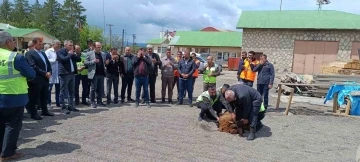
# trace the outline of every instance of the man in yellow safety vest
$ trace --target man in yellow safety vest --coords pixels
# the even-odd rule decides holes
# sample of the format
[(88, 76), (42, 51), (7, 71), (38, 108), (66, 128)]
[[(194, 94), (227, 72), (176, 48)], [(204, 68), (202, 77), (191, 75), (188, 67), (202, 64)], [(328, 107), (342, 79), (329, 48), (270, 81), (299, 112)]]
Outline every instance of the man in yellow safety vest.
[(17, 146), (17, 142), (22, 125), (22, 121), (24, 112), (24, 107), (27, 103), (29, 101), (28, 96), (28, 90), (27, 79), (31, 80), (35, 78), (36, 74), (33, 68), (31, 68), (23, 55), (13, 51), (15, 44), (12, 37), (9, 33), (0, 30), (0, 60), (4, 60), (0, 64), (0, 121), (1, 119), (0, 126), (0, 138), (0, 150), (1, 154), (0, 161), (4, 161), (21, 158), (24, 155), (20, 153), (16, 153)]
[(216, 77), (220, 75), (220, 71), (219, 67), (215, 63), (212, 56), (208, 56), (207, 58), (207, 62), (202, 69), (198, 69), (203, 72), (203, 78), (204, 82), (203, 87), (203, 91), (209, 90), (207, 89), (210, 87), (216, 87)]

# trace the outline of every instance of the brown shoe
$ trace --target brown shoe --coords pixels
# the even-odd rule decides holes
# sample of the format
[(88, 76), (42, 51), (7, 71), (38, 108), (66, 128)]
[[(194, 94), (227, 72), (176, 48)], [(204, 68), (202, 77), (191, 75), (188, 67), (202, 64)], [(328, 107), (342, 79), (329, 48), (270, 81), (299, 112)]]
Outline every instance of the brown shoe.
[(24, 156), (24, 154), (20, 153), (15, 153), (15, 154), (9, 157), (4, 158), (0, 158), (1, 162), (3, 162), (16, 159), (20, 158)]

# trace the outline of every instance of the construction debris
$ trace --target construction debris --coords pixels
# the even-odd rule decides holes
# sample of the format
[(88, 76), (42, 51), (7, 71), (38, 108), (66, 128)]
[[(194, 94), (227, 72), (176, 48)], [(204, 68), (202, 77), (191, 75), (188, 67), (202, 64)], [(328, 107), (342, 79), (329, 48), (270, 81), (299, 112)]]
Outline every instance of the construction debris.
[[(285, 73), (284, 75), (278, 76), (276, 81), (278, 82), (285, 83), (304, 84), (310, 84), (314, 81), (313, 80), (311, 75), (298, 75), (294, 73)], [(306, 86), (290, 86), (282, 85), (282, 90), (284, 95), (289, 95), (290, 93), (290, 89), (292, 88), (294, 89), (294, 93), (301, 94), (307, 94), (308, 91), (313, 88)], [(278, 91), (278, 87), (274, 87), (277, 89)]]

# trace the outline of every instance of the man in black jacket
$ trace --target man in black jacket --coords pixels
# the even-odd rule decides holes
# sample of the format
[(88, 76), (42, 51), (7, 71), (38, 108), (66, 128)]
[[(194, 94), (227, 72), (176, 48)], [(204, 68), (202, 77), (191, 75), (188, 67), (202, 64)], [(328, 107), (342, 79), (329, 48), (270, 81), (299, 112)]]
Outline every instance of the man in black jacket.
[(45, 54), (41, 52), (42, 48), (42, 43), (43, 45), (42, 39), (38, 38), (34, 38), (32, 41), (34, 46), (35, 47), (26, 53), (26, 58), (32, 68), (35, 70), (36, 74), (36, 78), (28, 82), (29, 90), (29, 102), (27, 106), (28, 110), (31, 114), (31, 118), (37, 120), (42, 120), (42, 119), (37, 113), (36, 104), (40, 104), (39, 105), (42, 110), (42, 115), (45, 116), (54, 116), (54, 114), (50, 113), (47, 108), (47, 101), (49, 82), (49, 78), (50, 78), (52, 74), (50, 73), (52, 72), (51, 65), (48, 59)]
[(121, 103), (124, 103), (125, 97), (125, 92), (127, 88), (127, 101), (130, 102), (134, 102), (135, 100), (131, 98), (132, 88), (134, 80), (134, 75), (133, 60), (136, 56), (132, 55), (130, 51), (131, 50), (130, 47), (126, 47), (125, 50), (125, 55), (121, 56), (120, 59), (124, 66), (124, 72), (122, 77), (121, 96)]
[(139, 105), (140, 95), (141, 87), (143, 87), (144, 95), (144, 97), (147, 107), (150, 108), (149, 99), (148, 87), (149, 83), (149, 70), (148, 70), (152, 65), (152, 63), (149, 57), (149, 56), (144, 55), (144, 49), (142, 48), (140, 48), (138, 52), (137, 57), (134, 57), (133, 61), (134, 73), (135, 77), (136, 95), (136, 100), (135, 107), (138, 107)]
[(242, 125), (250, 124), (250, 133), (247, 138), (247, 140), (251, 140), (255, 139), (255, 132), (262, 128), (261, 120), (264, 118), (264, 112), (259, 112), (261, 107), (262, 101), (262, 97), (258, 91), (253, 88), (248, 86), (244, 84), (237, 84), (230, 87), (225, 93), (225, 98), (228, 103), (223, 103), (224, 105), (229, 111), (234, 119), (236, 120), (237, 124)]
[(114, 104), (118, 104), (118, 99), (119, 97), (118, 92), (119, 80), (119, 76), (123, 77), (124, 70), (124, 66), (122, 62), (120, 60), (119, 62), (119, 57), (117, 53), (117, 48), (114, 47), (110, 49), (110, 54), (108, 54), (107, 58), (112, 58), (108, 61), (106, 61), (106, 67), (107, 71), (106, 75), (107, 97), (107, 104), (110, 104), (111, 102), (111, 91), (113, 85), (114, 97)]
[[(151, 68), (149, 68), (149, 79), (150, 97), (150, 102), (152, 103), (156, 103), (155, 96), (155, 87), (156, 81), (158, 74), (158, 69), (161, 67), (162, 63), (158, 54), (154, 53), (153, 52), (153, 47), (152, 45), (148, 45), (146, 55), (150, 58), (152, 63)], [(144, 104), (144, 91), (142, 95), (143, 101)]]
[[(59, 68), (60, 90), (60, 94), (62, 111), (60, 111), (64, 114), (70, 114), (70, 111), (80, 111), (74, 107), (74, 103), (75, 85), (75, 74), (77, 74), (77, 63), (75, 62), (80, 62), (81, 58), (74, 54), (74, 46), (72, 41), (71, 40), (68, 40), (64, 41), (64, 46), (65, 47), (56, 52), (57, 54), (57, 58), (59, 62)], [(63, 101), (66, 100), (68, 101)]]

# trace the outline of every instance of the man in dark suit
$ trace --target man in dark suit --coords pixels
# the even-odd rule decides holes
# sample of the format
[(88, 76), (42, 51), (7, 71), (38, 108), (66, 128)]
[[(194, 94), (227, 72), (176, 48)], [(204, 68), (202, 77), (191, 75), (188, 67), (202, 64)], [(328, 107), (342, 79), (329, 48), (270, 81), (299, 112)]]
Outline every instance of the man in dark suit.
[(30, 50), (30, 51), (26, 53), (26, 58), (30, 65), (36, 72), (36, 78), (28, 82), (29, 88), (29, 97), (28, 110), (30, 111), (31, 117), (32, 119), (37, 120), (42, 120), (42, 117), (41, 117), (37, 114), (37, 110), (36, 107), (37, 101), (39, 101), (39, 105), (42, 111), (42, 116), (50, 116), (54, 116), (54, 114), (50, 113), (47, 108), (48, 89), (49, 85), (49, 79), (51, 76), (51, 71), (52, 71), (50, 62), (44, 53), (39, 51), (42, 49), (42, 43), (43, 45), (42, 39), (38, 38), (35, 38), (32, 40), (34, 48)]
[[(75, 74), (77, 74), (77, 63), (75, 62), (80, 62), (81, 58), (74, 54), (74, 46), (72, 41), (70, 40), (66, 40), (68, 41), (64, 41), (64, 48), (61, 49), (56, 52), (57, 54), (57, 58), (59, 62), (59, 71), (60, 87), (60, 91), (61, 105), (62, 109), (61, 113), (66, 114), (70, 114), (70, 110), (75, 112), (80, 111), (74, 107), (74, 103), (75, 85)], [(68, 96), (67, 94), (68, 91)], [(66, 100), (68, 101), (63, 101)]]

